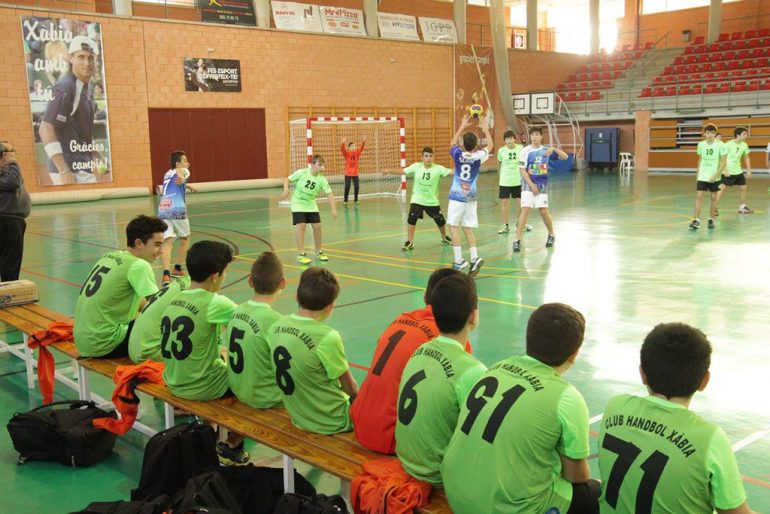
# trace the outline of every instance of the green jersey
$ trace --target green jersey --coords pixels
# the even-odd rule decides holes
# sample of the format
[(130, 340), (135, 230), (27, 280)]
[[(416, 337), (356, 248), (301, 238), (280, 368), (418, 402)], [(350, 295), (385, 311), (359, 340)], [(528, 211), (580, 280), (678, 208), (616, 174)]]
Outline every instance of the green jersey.
[(529, 356), (510, 357), (494, 365), (476, 382), (461, 409), (456, 429), (448, 446), (441, 470), (448, 499), (453, 511), (459, 514), (480, 512), (497, 513), (525, 513), (568, 512), (572, 499), (572, 484), (561, 476), (561, 455), (578, 461), (589, 456), (589, 424), (588, 409), (582, 396), (551, 367)]
[(181, 291), (190, 287), (190, 279), (188, 275), (183, 277), (173, 277), (172, 281), (149, 298), (147, 302), (136, 319), (130, 335), (128, 349), (131, 360), (136, 363), (141, 363), (147, 360), (162, 362), (161, 349), (161, 319), (165, 310)]
[(301, 429), (323, 434), (331, 434), (353, 430), (349, 412), (349, 396), (342, 390), (338, 379), (348, 371), (349, 367), (340, 334), (326, 324), (312, 319), (292, 314), (283, 317), (276, 321), (268, 338), (275, 380), (283, 395), (283, 402), (294, 424)]
[(395, 436), (396, 440), (396, 451), (405, 471), (416, 478), (434, 484), (442, 483), (440, 468), (445, 451), (457, 424), (460, 405), (464, 403), (469, 390), (487, 368), (473, 356), (467, 353), (461, 344), (445, 336), (440, 336), (419, 347), (412, 355), (405, 366), (400, 383)]
[(108, 354), (118, 346), (126, 337), (129, 322), (136, 316), (141, 299), (156, 293), (158, 289), (150, 263), (133, 255), (128, 251), (112, 251), (101, 257), (91, 271), (80, 291), (76, 305), (73, 336), (77, 349), (82, 357), (98, 357)]
[(417, 162), (404, 169), (404, 175), (414, 175), (414, 179), (411, 200), (412, 203), (428, 207), (435, 206), (439, 206), (438, 191), (441, 178), (452, 174), (451, 170), (435, 163), (428, 167), (421, 162)]
[(700, 157), (698, 171), (698, 181), (709, 182), (714, 182), (722, 179), (718, 174), (720, 166), (721, 156), (721, 148), (725, 144), (715, 139), (711, 144), (704, 140), (698, 143), (696, 154)]
[(746, 142), (737, 143), (734, 139), (722, 145), (721, 150), (721, 155), (726, 156), (726, 168), (730, 175), (739, 175), (744, 172), (742, 171), (741, 161), (743, 157), (749, 154), (749, 148)]
[(181, 398), (205, 401), (221, 397), (229, 388), (227, 366), (220, 356), (219, 349), (219, 334), (221, 325), (225, 325), (231, 321), (237, 305), (226, 297), (200, 289), (181, 291), (162, 314), (161, 325), (162, 336), (161, 353), (166, 366), (162, 377), (173, 394)]
[(711, 514), (715, 508), (727, 510), (736, 508), (746, 502), (746, 496), (734, 454), (724, 431), (715, 424), (706, 421), (683, 406), (652, 396), (642, 397), (619, 395), (610, 400), (603, 416), (599, 439), (599, 466), (603, 484), (603, 493), (600, 503), (601, 513), (632, 512)]
[(515, 187), (521, 185), (521, 178), (519, 158), (522, 148), (521, 144), (515, 144), (514, 148), (510, 148), (506, 145), (501, 148), (498, 152), (497, 157), (499, 165), (499, 185), (506, 187)]
[(291, 199), (291, 208), (292, 212), (319, 212), (316, 200), (317, 195), (322, 192), (329, 195), (332, 191), (327, 180), (321, 173), (314, 175), (310, 172), (310, 168), (305, 168), (296, 171), (288, 177), (290, 183), (295, 184), (293, 193)]
[(229, 378), (230, 387), (239, 400), (256, 408), (269, 408), (281, 403), (282, 395), (276, 383), (271, 354), (267, 341), (267, 335), (274, 324), (281, 316), (267, 304), (250, 300), (237, 308), (227, 330), (225, 340), (228, 346)]

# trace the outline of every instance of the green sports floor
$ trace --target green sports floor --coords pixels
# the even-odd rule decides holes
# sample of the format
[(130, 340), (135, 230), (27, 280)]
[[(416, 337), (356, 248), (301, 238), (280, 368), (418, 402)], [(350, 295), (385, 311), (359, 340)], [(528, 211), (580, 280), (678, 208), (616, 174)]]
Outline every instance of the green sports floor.
[[(737, 215), (737, 191), (729, 191), (723, 198), (716, 230), (688, 231), (695, 189), (692, 176), (655, 176), (620, 179), (613, 173), (555, 175), (549, 190), (557, 237), (555, 249), (544, 249), (546, 233), (537, 213), (531, 221), (535, 231), (524, 234), (522, 254), (511, 254), (512, 235), (498, 236), (499, 211), (495, 173), (480, 176), (478, 249), (487, 262), (477, 280), (480, 297), (481, 326), (470, 336), (477, 356), (488, 365), (523, 350), (526, 322), (531, 311), (543, 302), (565, 301), (583, 312), (587, 320), (586, 338), (578, 362), (566, 377), (586, 396), (595, 436), (607, 400), (620, 392), (645, 393), (638, 376), (638, 351), (645, 334), (658, 322), (681, 321), (696, 325), (708, 335), (714, 347), (711, 384), (693, 400), (692, 408), (724, 427), (734, 445), (751, 506), (758, 512), (770, 512), (770, 343), (770, 198), (767, 178), (750, 179), (749, 205), (756, 214)], [(343, 288), (330, 324), (340, 331), (356, 378), (362, 382), (379, 333), (398, 313), (422, 306), (423, 288), (432, 269), (452, 264), (452, 249), (442, 245), (430, 219), (419, 222), (414, 251), (404, 253), (406, 206), (394, 198), (364, 199), (358, 207), (339, 208), (339, 217), (333, 221), (326, 204), (321, 206), (328, 268), (337, 274)], [(72, 315), (78, 289), (94, 261), (107, 250), (124, 246), (124, 224), (137, 213), (154, 213), (154, 199), (142, 198), (35, 207), (29, 221), (22, 277), (38, 282), (42, 305)], [(72, 469), (53, 463), (32, 462), (19, 467), (8, 435), (0, 435), (0, 509), (4, 512), (59, 513), (81, 509), (92, 501), (126, 499), (138, 480), (145, 437), (133, 432), (119, 439), (111, 456), (92, 468)], [(284, 260), (290, 285), (275, 307), (285, 313), (295, 309), (292, 292), (303, 267), (296, 265), (289, 210), (278, 206), (279, 189), (189, 195), (188, 202), (194, 240), (213, 239), (230, 242), (240, 254), (229, 270), (224, 293), (239, 303), (251, 296), (246, 279), (254, 255), (273, 247)], [(6, 353), (0, 355), (0, 420), (41, 403), (38, 391), (27, 391), (22, 362)], [(340, 483), (304, 466), (301, 470), (324, 492), (335, 492)], [(144, 423), (161, 425), (161, 407), (146, 400), (142, 407)], [(252, 446), (254, 461), (279, 466), (278, 454)], [(1, 339), (17, 342), (21, 336), (0, 324)], [(110, 397), (110, 383), (95, 379), (101, 396)], [(74, 398), (73, 392), (58, 384), (57, 399)]]

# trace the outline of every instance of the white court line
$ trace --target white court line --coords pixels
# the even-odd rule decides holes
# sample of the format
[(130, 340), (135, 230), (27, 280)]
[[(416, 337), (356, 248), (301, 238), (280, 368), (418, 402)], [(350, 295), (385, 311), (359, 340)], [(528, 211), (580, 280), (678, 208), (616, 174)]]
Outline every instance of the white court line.
[(589, 419), (589, 425), (591, 425), (601, 420), (603, 416), (603, 414), (599, 414), (599, 415), (593, 417)]
[(746, 447), (760, 439), (764, 437), (765, 435), (770, 434), (770, 430), (762, 430), (764, 431), (759, 431), (737, 442), (732, 445), (732, 451), (736, 452)]

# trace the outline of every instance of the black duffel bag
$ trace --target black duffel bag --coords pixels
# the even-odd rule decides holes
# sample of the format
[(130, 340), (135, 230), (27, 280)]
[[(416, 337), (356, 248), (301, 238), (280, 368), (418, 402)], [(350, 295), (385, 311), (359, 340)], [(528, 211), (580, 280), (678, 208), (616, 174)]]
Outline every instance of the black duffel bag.
[(97, 407), (93, 402), (76, 400), (78, 401), (61, 401), (42, 406), (25, 413), (16, 413), (8, 423), (7, 427), (15, 449), (20, 455), (18, 463), (23, 464), (28, 460), (57, 460), (65, 465), (87, 467), (104, 459), (113, 449), (116, 438), (115, 434), (92, 426), (92, 419), (117, 416), (114, 411), (108, 412)]

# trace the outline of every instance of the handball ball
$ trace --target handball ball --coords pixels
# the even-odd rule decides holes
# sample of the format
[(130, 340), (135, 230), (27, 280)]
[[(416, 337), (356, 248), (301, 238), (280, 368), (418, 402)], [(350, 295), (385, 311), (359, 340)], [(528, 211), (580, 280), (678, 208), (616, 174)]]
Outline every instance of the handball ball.
[(483, 112), (483, 107), (478, 104), (474, 104), (469, 107), (469, 112), (474, 118), (478, 118)]

